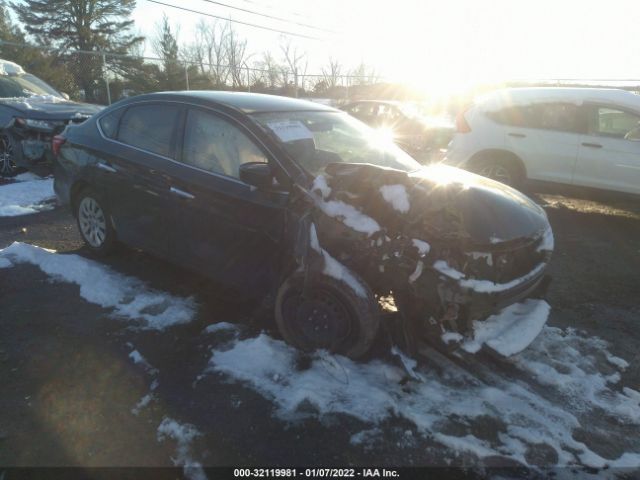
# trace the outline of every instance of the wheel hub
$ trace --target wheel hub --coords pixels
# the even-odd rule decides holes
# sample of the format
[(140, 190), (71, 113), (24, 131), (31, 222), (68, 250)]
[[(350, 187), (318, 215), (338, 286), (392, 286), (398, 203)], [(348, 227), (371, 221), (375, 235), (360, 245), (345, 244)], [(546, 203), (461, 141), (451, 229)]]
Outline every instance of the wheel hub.
[(316, 348), (325, 348), (331, 350), (335, 349), (350, 333), (350, 320), (347, 310), (329, 292), (311, 292), (307, 297), (297, 296), (295, 307), (291, 310), (293, 327), (309, 342)]
[(105, 215), (97, 201), (89, 197), (84, 197), (79, 206), (78, 218), (81, 232), (86, 241), (94, 248), (98, 248), (102, 246), (106, 238), (107, 228)]

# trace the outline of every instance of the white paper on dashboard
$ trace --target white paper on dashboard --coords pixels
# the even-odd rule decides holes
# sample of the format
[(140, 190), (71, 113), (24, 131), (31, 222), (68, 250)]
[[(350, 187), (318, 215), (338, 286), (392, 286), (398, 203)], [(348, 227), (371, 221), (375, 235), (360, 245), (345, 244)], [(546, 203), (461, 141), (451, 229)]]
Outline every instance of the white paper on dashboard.
[(268, 123), (269, 128), (274, 132), (281, 141), (287, 142), (304, 139), (313, 139), (313, 133), (299, 121), (279, 121), (277, 122), (272, 122)]

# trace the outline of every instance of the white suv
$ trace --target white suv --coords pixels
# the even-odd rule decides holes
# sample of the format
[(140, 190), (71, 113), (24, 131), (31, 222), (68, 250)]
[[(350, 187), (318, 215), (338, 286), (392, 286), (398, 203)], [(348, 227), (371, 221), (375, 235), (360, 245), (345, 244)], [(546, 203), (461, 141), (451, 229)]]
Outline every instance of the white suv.
[(582, 88), (517, 88), (497, 91), (479, 99), (456, 118), (456, 133), (450, 147), (445, 163), (465, 168), (516, 187), (527, 179), (556, 182), (640, 194), (640, 96), (623, 90)]

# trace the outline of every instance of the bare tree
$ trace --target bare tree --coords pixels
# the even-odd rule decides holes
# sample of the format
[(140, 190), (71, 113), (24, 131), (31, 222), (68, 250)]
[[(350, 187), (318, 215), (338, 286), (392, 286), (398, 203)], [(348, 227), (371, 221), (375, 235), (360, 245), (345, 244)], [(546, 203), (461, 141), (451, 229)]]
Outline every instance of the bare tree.
[(322, 74), (327, 88), (335, 88), (338, 84), (342, 68), (341, 63), (336, 59), (330, 57), (329, 62), (327, 66), (322, 68)]
[(374, 67), (372, 67), (363, 62), (360, 62), (360, 64), (348, 74), (353, 78), (351, 83), (355, 85), (363, 85), (376, 83), (379, 79), (379, 76)]
[(227, 34), (225, 38), (226, 50), (226, 57), (233, 87), (240, 87), (244, 84), (242, 80), (246, 78), (247, 66), (246, 62), (250, 59), (246, 52), (247, 50), (247, 40), (240, 38), (235, 30), (230, 26)]
[(298, 96), (299, 76), (306, 74), (308, 63), (306, 59), (307, 55), (305, 51), (300, 51), (297, 46), (292, 46), (292, 41), (283, 37), (282, 39), (281, 48), (289, 71), (285, 78), (285, 79), (288, 84), (289, 77), (288, 73), (290, 72), (293, 76), (294, 88), (294, 93), (296, 97)]
[(268, 50), (267, 52), (263, 52), (261, 60), (256, 63), (256, 67), (260, 69), (259, 77), (269, 89), (275, 89), (283, 79), (282, 71), (282, 67)]

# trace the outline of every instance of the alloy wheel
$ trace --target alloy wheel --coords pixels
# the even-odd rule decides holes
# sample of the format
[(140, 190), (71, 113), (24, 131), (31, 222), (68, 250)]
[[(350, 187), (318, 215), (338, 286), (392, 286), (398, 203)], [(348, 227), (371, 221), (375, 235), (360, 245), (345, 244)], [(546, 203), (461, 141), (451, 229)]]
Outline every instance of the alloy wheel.
[(78, 213), (78, 218), (81, 232), (84, 238), (89, 245), (95, 248), (99, 248), (103, 246), (107, 236), (107, 223), (105, 214), (97, 201), (90, 197), (84, 197), (80, 203)]
[(17, 167), (14, 161), (13, 147), (11, 141), (5, 134), (0, 137), (0, 175), (5, 176), (12, 176), (16, 172)]
[(505, 166), (498, 164), (490, 164), (485, 166), (480, 169), (479, 174), (486, 177), (511, 186), (513, 180), (510, 172)]

